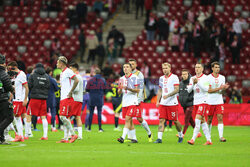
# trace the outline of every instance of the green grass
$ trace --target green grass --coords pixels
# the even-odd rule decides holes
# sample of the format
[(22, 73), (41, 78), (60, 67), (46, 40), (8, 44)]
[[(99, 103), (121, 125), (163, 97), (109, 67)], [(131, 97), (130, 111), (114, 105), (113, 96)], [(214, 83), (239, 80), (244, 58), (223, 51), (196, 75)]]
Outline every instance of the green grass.
[[(139, 167), (149, 166), (153, 167), (158, 166), (182, 166), (207, 166), (211, 167), (216, 166), (231, 166), (235, 167), (244, 166), (250, 166), (250, 127), (225, 127), (224, 134), (227, 139), (227, 143), (220, 143), (218, 139), (218, 134), (217, 127), (213, 127), (212, 134), (213, 145), (209, 146), (202, 145), (205, 141), (204, 134), (201, 138), (197, 139), (195, 145), (192, 146), (187, 144), (187, 140), (191, 138), (192, 134), (192, 128), (189, 128), (182, 144), (177, 144), (176, 130), (175, 129), (171, 132), (165, 132), (163, 138), (163, 143), (161, 144), (148, 143), (146, 132), (141, 126), (136, 126), (136, 131), (139, 144), (127, 144), (129, 143), (119, 144), (116, 140), (123, 132), (113, 132), (113, 126), (109, 125), (104, 125), (103, 128), (106, 132), (102, 133), (98, 133), (96, 124), (94, 125), (91, 132), (83, 132), (83, 140), (78, 140), (74, 143), (64, 144), (55, 143), (63, 137), (63, 132), (49, 132), (49, 141), (41, 141), (37, 140), (42, 136), (42, 131), (38, 132), (33, 132), (34, 137), (23, 143), (14, 143), (9, 146), (0, 146), (0, 167), (22, 166), (27, 167), (31, 166), (40, 167), (40, 166), (47, 167), (52, 166), (57, 167), (76, 166), (96, 166), (100, 167), (105, 166), (109, 167), (114, 166), (132, 166)], [(157, 137), (157, 126), (150, 126), (151, 129), (154, 135), (155, 140)], [(37, 127), (42, 130), (41, 126)]]

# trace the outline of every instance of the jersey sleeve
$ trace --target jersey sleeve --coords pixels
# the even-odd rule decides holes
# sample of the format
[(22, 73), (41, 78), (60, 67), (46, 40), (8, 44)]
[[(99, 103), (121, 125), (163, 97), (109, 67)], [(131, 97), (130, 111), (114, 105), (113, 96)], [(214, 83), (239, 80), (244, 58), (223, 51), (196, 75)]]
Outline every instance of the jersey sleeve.
[(135, 84), (133, 85), (134, 87), (138, 86), (138, 88), (141, 84), (141, 79), (137, 76), (135, 76), (134, 79), (133, 83)]
[(24, 74), (20, 77), (20, 81), (22, 85), (28, 84), (27, 83), (27, 79), (25, 74)]
[(75, 77), (76, 75), (73, 71), (69, 69), (68, 71), (67, 69), (67, 77), (69, 77), (71, 79)]
[(197, 84), (203, 91), (207, 92), (209, 88), (209, 84), (208, 77), (204, 77), (201, 81), (197, 82)]
[(222, 84), (224, 85), (226, 81), (225, 80), (225, 76), (223, 76), (222, 79)]
[(179, 79), (176, 75), (173, 82), (174, 87), (175, 86), (179, 86)]
[(159, 88), (162, 89), (163, 87), (163, 78), (161, 76), (159, 79)]
[(187, 89), (188, 93), (192, 92), (193, 88), (193, 77), (191, 77), (189, 83), (189, 85), (187, 85)]

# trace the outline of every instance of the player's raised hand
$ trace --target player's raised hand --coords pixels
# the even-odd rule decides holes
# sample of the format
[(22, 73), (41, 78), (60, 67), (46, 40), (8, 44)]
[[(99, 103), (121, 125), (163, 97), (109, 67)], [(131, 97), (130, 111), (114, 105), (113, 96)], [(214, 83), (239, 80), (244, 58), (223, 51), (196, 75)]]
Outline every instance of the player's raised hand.
[(230, 85), (227, 83), (224, 85), (226, 87), (223, 89), (228, 89)]
[(168, 95), (166, 95), (162, 97), (164, 98), (162, 99), (167, 99), (168, 97)]

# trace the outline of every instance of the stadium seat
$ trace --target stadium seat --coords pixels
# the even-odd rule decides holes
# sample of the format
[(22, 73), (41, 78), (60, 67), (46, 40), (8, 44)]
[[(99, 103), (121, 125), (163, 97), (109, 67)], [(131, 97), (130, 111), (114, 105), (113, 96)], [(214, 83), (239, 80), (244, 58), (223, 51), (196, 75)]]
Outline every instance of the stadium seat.
[(10, 24), (10, 29), (14, 31), (18, 28), (18, 25), (16, 24)]
[(100, 15), (103, 20), (107, 20), (108, 18), (108, 12), (102, 11)]
[(242, 6), (240, 5), (238, 5), (234, 7), (234, 11), (237, 12), (241, 12), (242, 10)]
[(48, 16), (48, 12), (44, 11), (40, 11), (40, 17), (43, 18), (47, 18)]
[(185, 5), (183, 6), (190, 7), (192, 6), (192, 1), (188, 0), (184, 0), (183, 4)]
[(5, 20), (4, 17), (0, 17), (0, 26), (3, 22), (4, 23)]
[(49, 17), (54, 19), (57, 18), (58, 13), (56, 12), (49, 12)]
[(17, 49), (19, 53), (23, 54), (24, 53), (25, 53), (27, 49), (26, 50), (26, 46), (18, 46), (18, 49)]
[(243, 11), (242, 10), (241, 15), (243, 18), (248, 18), (249, 16), (249, 11)]
[(50, 48), (51, 46), (51, 42), (52, 44), (51, 40), (46, 40), (44, 41), (44, 45), (46, 48)]
[(216, 7), (216, 11), (219, 12), (224, 12), (224, 6), (222, 5), (217, 5)]
[(73, 32), (73, 30), (71, 29), (66, 29), (65, 31), (65, 35), (69, 36), (68, 37), (72, 36)]
[(161, 54), (161, 53), (165, 52), (165, 47), (163, 46), (157, 46), (156, 48), (156, 52)]
[(250, 80), (243, 80), (242, 82), (242, 86), (246, 88), (249, 88), (250, 86)]

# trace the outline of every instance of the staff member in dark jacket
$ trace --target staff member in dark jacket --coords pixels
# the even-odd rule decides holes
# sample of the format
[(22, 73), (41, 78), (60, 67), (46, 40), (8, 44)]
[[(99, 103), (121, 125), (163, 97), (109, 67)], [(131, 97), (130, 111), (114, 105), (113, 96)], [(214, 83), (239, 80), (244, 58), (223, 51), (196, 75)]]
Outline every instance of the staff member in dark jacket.
[(52, 132), (56, 132), (57, 130), (55, 126), (56, 109), (56, 102), (55, 91), (56, 93), (59, 89), (57, 85), (57, 83), (55, 79), (51, 77), (53, 76), (52, 75), (53, 71), (51, 67), (48, 67), (46, 70), (47, 75), (48, 73), (50, 83), (50, 87), (49, 94), (47, 100), (47, 108), (48, 112), (50, 109), (51, 117), (51, 130)]
[[(185, 123), (183, 131), (183, 135), (185, 134), (188, 127), (190, 123), (193, 128), (195, 127), (195, 123), (192, 117), (192, 113), (193, 99), (193, 92), (189, 93), (188, 94), (187, 87), (188, 83), (189, 85), (189, 81), (191, 77), (191, 76), (188, 71), (189, 70), (183, 69), (182, 72), (182, 79), (180, 83), (179, 90), (179, 99), (180, 103), (183, 108), (185, 115)], [(201, 133), (200, 134), (199, 132), (198, 137), (201, 137)]]
[(104, 103), (103, 100), (104, 92), (106, 87), (106, 83), (104, 79), (105, 78), (102, 78), (100, 69), (96, 68), (94, 73), (94, 77), (92, 78), (87, 82), (86, 91), (89, 92), (90, 102), (90, 108), (89, 125), (89, 129), (87, 130), (91, 131), (91, 125), (92, 123), (95, 106), (97, 107), (98, 114), (98, 118), (99, 132), (103, 132), (103, 130), (101, 127), (101, 123), (102, 117), (101, 119), (102, 108)]
[(39, 63), (36, 66), (34, 73), (31, 74), (29, 78), (28, 82), (30, 93), (30, 100), (28, 108), (27, 117), (28, 128), (31, 129), (31, 115), (40, 116), (41, 116), (43, 127), (43, 137), (40, 138), (40, 140), (48, 140), (47, 134), (48, 132), (48, 123), (46, 118), (47, 112), (47, 107), (46, 100), (48, 97), (50, 86), (50, 82), (49, 77), (46, 73), (43, 64)]
[(6, 57), (1, 54), (0, 55), (0, 145), (3, 144), (1, 145), (11, 144), (6, 142), (5, 143), (4, 132), (5, 128), (7, 128), (14, 118), (13, 113), (13, 109), (12, 104), (8, 101), (9, 99), (9, 93), (11, 92), (13, 93), (14, 91), (11, 81), (7, 73), (5, 68), (6, 66), (5, 62), (6, 62), (5, 58)]

